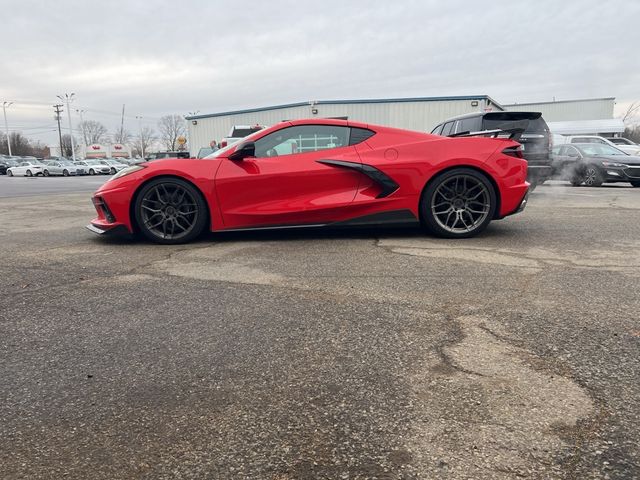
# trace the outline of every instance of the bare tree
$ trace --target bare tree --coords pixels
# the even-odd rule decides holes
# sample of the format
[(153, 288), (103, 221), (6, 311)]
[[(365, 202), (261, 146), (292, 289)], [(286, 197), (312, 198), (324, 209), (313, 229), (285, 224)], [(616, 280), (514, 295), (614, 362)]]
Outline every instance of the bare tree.
[(131, 142), (132, 138), (132, 134), (128, 130), (123, 127), (119, 127), (114, 133), (113, 137), (115, 143), (124, 144), (128, 144)]
[(71, 137), (69, 134), (63, 134), (62, 137), (62, 156), (67, 157), (72, 157), (72, 145), (71, 143), (73, 140), (73, 144), (76, 149), (78, 149), (78, 143), (76, 139)]
[(142, 156), (142, 151), (144, 151), (145, 155), (148, 153), (150, 147), (153, 145), (157, 138), (154, 129), (150, 127), (144, 126), (137, 136), (132, 148), (132, 154), (135, 156)]
[(82, 132), (84, 141), (86, 145), (88, 145), (96, 143), (100, 143), (104, 138), (107, 133), (107, 129), (101, 122), (90, 120), (80, 122), (79, 127)]
[(640, 113), (640, 101), (634, 101), (630, 105), (622, 116), (622, 119), (625, 124), (631, 123), (635, 118), (638, 113)]
[(160, 139), (168, 151), (175, 151), (178, 147), (178, 137), (186, 135), (186, 130), (185, 121), (183, 117), (174, 113), (173, 115), (167, 115), (162, 117), (158, 123), (158, 127), (160, 132)]

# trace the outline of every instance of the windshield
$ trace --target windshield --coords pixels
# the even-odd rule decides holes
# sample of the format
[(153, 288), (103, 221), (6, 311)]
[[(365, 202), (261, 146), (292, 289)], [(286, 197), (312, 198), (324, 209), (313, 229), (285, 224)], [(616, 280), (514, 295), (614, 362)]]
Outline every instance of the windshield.
[(572, 144), (578, 147), (581, 152), (586, 155), (592, 156), (609, 155), (628, 155), (628, 154), (616, 148), (606, 144), (600, 144), (591, 143), (587, 144), (578, 144), (580, 145)]

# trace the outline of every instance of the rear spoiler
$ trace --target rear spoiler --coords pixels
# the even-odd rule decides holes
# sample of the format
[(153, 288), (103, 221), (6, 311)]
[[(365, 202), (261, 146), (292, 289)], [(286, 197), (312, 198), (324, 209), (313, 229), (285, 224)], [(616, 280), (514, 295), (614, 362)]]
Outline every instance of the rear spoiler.
[(510, 122), (506, 122), (502, 124), (496, 129), (472, 132), (468, 131), (459, 132), (449, 135), (449, 137), (465, 137), (480, 136), (496, 138), (507, 133), (509, 138), (518, 141), (520, 137), (528, 127), (529, 123), (528, 119), (521, 120)]

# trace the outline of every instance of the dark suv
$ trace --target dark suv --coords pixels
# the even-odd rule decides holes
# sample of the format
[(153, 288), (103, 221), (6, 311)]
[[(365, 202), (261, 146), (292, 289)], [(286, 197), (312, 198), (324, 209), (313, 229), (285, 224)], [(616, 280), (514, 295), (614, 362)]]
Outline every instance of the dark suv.
[(528, 125), (523, 133), (515, 140), (521, 143), (524, 157), (528, 162), (528, 172), (527, 179), (533, 187), (549, 178), (552, 172), (551, 163), (551, 153), (552, 143), (550, 131), (540, 112), (478, 112), (451, 118), (439, 124), (432, 130), (432, 134), (447, 136), (457, 136), (465, 133), (469, 133), (500, 129), (510, 123), (528, 120)]

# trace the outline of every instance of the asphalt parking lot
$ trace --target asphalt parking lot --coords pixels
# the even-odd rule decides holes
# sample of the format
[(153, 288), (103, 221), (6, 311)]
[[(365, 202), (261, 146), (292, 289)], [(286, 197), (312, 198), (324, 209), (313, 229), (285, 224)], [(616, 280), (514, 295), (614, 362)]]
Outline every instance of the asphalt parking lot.
[(617, 186), (595, 188), (542, 185), (532, 195), (525, 213), (492, 224), (481, 237), (458, 242), (430, 238), (415, 230), (375, 230), (218, 234), (186, 246), (157, 246), (133, 239), (100, 239), (83, 228), (94, 213), (88, 193), (106, 178), (48, 179), (0, 179), (0, 239), (2, 246), (0, 293), (0, 478), (213, 478), (297, 479), (302, 478), (473, 478), (591, 478), (640, 479), (640, 189)]

